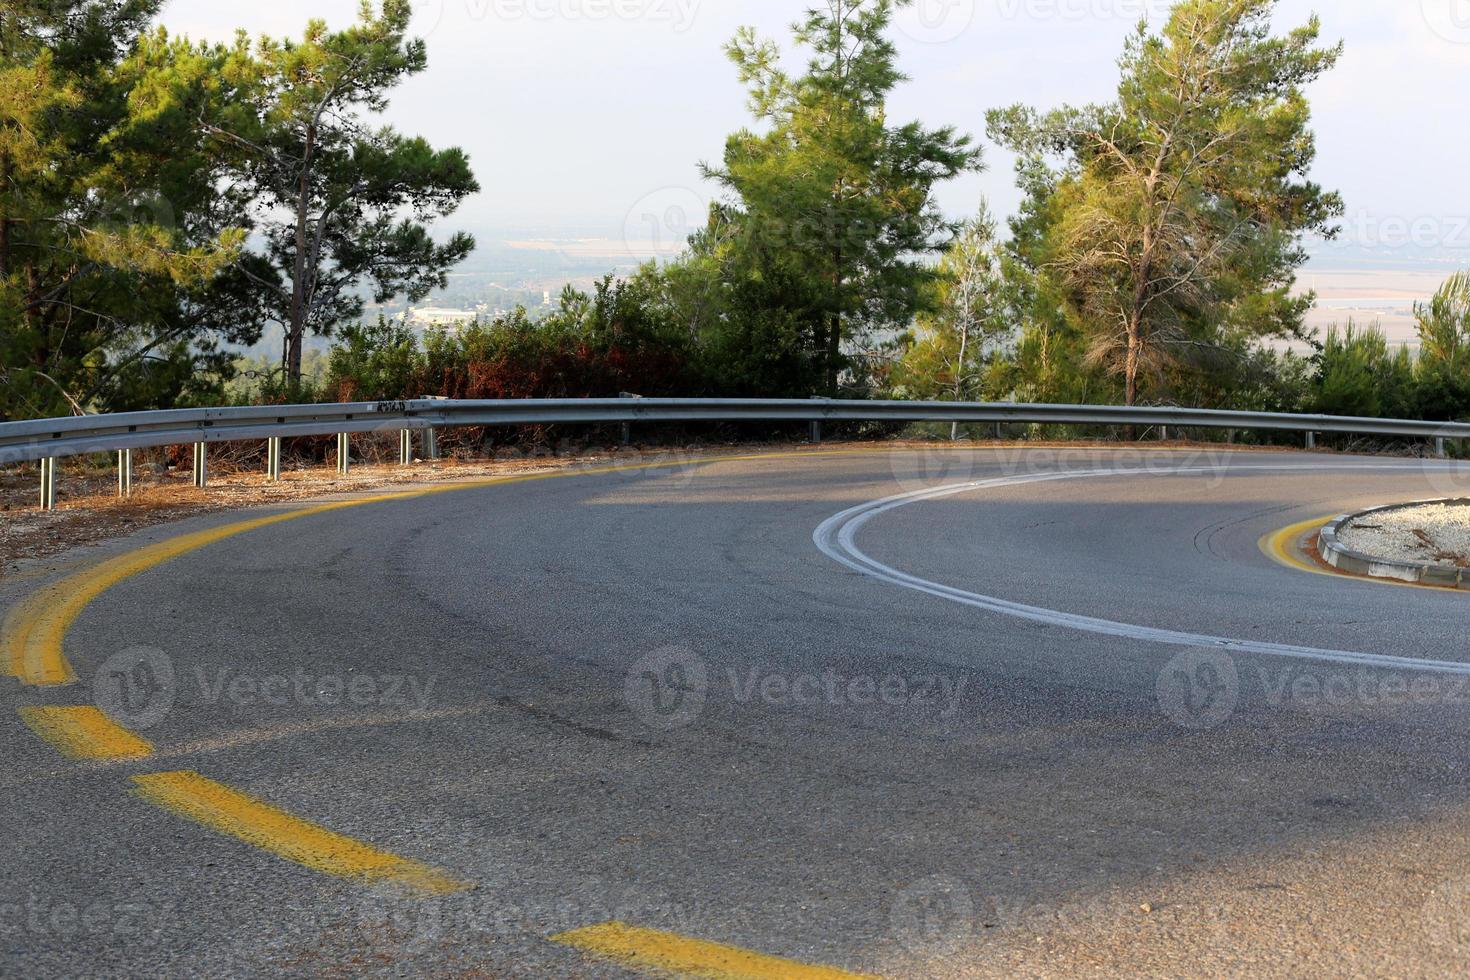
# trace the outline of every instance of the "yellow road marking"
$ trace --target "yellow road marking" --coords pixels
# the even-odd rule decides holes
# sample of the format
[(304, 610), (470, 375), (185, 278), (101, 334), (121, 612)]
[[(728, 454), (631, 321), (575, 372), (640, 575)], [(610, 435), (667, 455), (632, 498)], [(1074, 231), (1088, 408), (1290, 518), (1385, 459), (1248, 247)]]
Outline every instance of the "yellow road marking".
[(1297, 550), (1300, 540), (1310, 531), (1318, 530), (1340, 515), (1332, 515), (1295, 524), (1264, 536), (1259, 543), (1260, 549), (1275, 561), (1288, 567), (1314, 574), (1384, 586), (1455, 591), (1453, 587), (1439, 586), (1431, 584), (1405, 582), (1392, 579), (1350, 574), (1329, 569), (1300, 555)]
[(1329, 571), (1301, 557), (1296, 551), (1301, 540), (1310, 531), (1319, 530), (1338, 515), (1334, 514), (1297, 523), (1285, 528), (1267, 534), (1259, 541), (1259, 546), (1263, 553), (1285, 566), (1315, 574), (1337, 577), (1335, 573)]
[(393, 883), (429, 893), (446, 894), (472, 887), (431, 866), (389, 854), (362, 842), (327, 830), (190, 770), (133, 776), (136, 796), (183, 817), (314, 870), (344, 878), (373, 883)]
[[(901, 447), (867, 447), (859, 449), (820, 450), (722, 455), (488, 478), (330, 503), (243, 521), (165, 540), (93, 566), (39, 591), (12, 609), (0, 634), (0, 662), (9, 674), (32, 686), (48, 687), (70, 685), (77, 679), (63, 652), (63, 638), (68, 628), (91, 602), (118, 583), (189, 552), (256, 529), (332, 511), (484, 487), (563, 478), (731, 462), (862, 455), (872, 453), (901, 451)], [(967, 446), (940, 447), (957, 453)]]
[(864, 976), (826, 966), (814, 966), (726, 945), (686, 937), (676, 934), (614, 922), (609, 922), (552, 935), (552, 941), (611, 959), (628, 966), (665, 971), (706, 980), (864, 980)]
[(329, 503), (234, 523), (165, 540), (93, 566), (39, 591), (15, 607), (7, 617), (0, 640), (0, 656), (9, 674), (27, 684), (42, 687), (64, 686), (76, 682), (76, 677), (62, 650), (65, 632), (91, 602), (118, 583), (187, 553), (228, 538), (276, 524), (333, 511), (483, 487), (599, 473), (611, 473), (719, 462), (738, 457), (712, 457), (705, 459), (616, 466), (582, 471), (559, 471), (447, 484), (440, 486)]
[[(497, 485), (582, 476), (739, 461), (777, 460), (795, 458), (852, 456), (901, 451), (908, 447), (866, 447), (835, 450), (816, 450), (722, 455), (491, 478), (325, 504), (253, 519), (172, 538), (101, 563), (40, 590), (12, 608), (0, 629), (0, 667), (26, 684), (43, 687), (74, 684), (77, 678), (63, 651), (63, 640), (68, 629), (92, 601), (118, 583), (184, 554), (222, 540), (271, 525), (341, 509)], [(943, 446), (934, 448), (957, 452), (975, 447)]]
[(37, 734), (51, 744), (67, 757), (76, 759), (122, 761), (147, 758), (154, 751), (151, 743), (116, 723), (94, 706), (71, 707), (23, 707), (19, 709), (22, 720)]

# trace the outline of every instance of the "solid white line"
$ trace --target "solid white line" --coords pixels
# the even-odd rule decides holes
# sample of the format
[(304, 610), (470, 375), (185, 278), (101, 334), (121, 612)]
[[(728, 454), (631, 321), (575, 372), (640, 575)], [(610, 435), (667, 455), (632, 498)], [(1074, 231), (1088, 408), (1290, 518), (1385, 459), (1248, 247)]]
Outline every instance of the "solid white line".
[[(1254, 641), (1148, 627), (1041, 608), (955, 588), (899, 571), (866, 555), (855, 543), (856, 533), (874, 517), (910, 504), (974, 491), (1066, 480), (1128, 476), (1172, 476), (1219, 472), (1219, 467), (1188, 467), (1172, 470), (1104, 469), (991, 479), (914, 491), (861, 504), (826, 519), (813, 533), (813, 541), (824, 554), (846, 567), (886, 583), (1010, 617), (1102, 635), (1177, 646), (1189, 646), (1314, 661), (1470, 676), (1470, 663), (1431, 660)], [(1247, 466), (1229, 468), (1228, 473), (1405, 469), (1398, 465), (1372, 464), (1313, 465)]]

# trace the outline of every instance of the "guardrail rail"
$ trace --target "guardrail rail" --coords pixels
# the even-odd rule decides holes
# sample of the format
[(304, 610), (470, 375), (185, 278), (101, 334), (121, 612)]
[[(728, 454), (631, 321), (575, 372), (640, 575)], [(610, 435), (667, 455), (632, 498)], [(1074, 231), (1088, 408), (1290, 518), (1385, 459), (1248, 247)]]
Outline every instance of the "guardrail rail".
[(268, 440), (268, 476), (279, 479), (281, 438), (304, 436), (337, 435), (339, 470), (347, 471), (352, 434), (399, 432), (401, 463), (412, 463), (413, 435), (421, 432), (425, 457), (437, 457), (435, 431), (446, 428), (539, 424), (623, 424), (638, 422), (810, 422), (814, 441), (819, 441), (822, 421), (1060, 424), (1302, 432), (1310, 449), (1318, 432), (1433, 439), (1437, 453), (1444, 456), (1445, 440), (1470, 438), (1470, 423), (1171, 408), (1130, 408), (1121, 406), (840, 400), (834, 399), (683, 399), (626, 397), (602, 399), (455, 401), (434, 399), (338, 404), (205, 408), (86, 416), (0, 423), (0, 465), (40, 461), (43, 508), (55, 507), (55, 459), (110, 451), (117, 454), (120, 495), (131, 490), (133, 449), (189, 444), (194, 447), (194, 482), (201, 487), (207, 482), (207, 454), (210, 443)]

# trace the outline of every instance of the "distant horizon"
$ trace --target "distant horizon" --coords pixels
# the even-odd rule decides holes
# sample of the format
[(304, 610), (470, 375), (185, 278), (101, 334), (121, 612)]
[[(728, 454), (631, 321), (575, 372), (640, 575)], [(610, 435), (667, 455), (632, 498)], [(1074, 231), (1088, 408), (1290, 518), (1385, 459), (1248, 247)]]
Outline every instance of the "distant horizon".
[[(417, 0), (414, 32), (428, 42), (429, 67), (398, 90), (384, 120), (439, 145), (463, 145), (484, 188), (441, 228), (494, 229), (508, 236), (626, 238), (632, 230), (655, 236), (662, 250), (679, 240), (717, 191), (699, 173), (700, 162), (718, 162), (728, 133), (751, 124), (744, 92), (720, 47), (746, 23), (792, 52), (787, 26), (805, 5), (799, 0), (752, 0), (729, 6), (694, 0), (638, 0), (593, 8), (531, 0)], [(1346, 44), (1342, 62), (1309, 90), (1319, 148), (1311, 179), (1342, 193), (1346, 206), (1344, 241), (1421, 261), (1426, 254), (1470, 266), (1470, 196), (1464, 187), (1462, 161), (1470, 156), (1470, 133), (1447, 122), (1441, 104), (1470, 71), (1470, 29), (1461, 30), (1448, 0), (1416, 0), (1388, 5), (1368, 0), (1280, 0), (1277, 28), (1298, 27), (1317, 9), (1324, 39)], [(1142, 10), (1157, 27), (1171, 3), (1160, 0), (928, 0), (901, 13), (894, 29), (901, 67), (910, 76), (889, 104), (893, 118), (957, 127), (985, 145), (987, 170), (940, 185), (936, 199), (955, 219), (973, 214), (983, 199), (1003, 222), (1020, 204), (1010, 157), (985, 139), (985, 110), (1018, 102), (1044, 107), (1110, 100), (1116, 92), (1118, 57)], [(159, 21), (173, 33), (223, 41), (241, 27), (253, 34), (298, 35), (312, 16), (340, 29), (354, 18), (358, 0), (261, 1), (248, 6), (227, 6), (205, 0), (169, 0)]]

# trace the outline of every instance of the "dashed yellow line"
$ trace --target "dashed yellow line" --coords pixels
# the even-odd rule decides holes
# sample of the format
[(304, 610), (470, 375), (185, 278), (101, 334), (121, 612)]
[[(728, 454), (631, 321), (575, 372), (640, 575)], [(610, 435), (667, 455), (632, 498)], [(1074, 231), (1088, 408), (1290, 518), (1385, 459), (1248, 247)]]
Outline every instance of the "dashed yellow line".
[[(0, 666), (24, 683), (42, 688), (73, 684), (77, 679), (63, 652), (63, 638), (68, 628), (91, 602), (118, 583), (182, 555), (227, 538), (272, 525), (337, 510), (489, 486), (573, 477), (731, 462), (863, 455), (903, 451), (894, 447), (865, 447), (834, 450), (810, 450), (713, 456), (489, 478), (332, 503), (266, 516), (176, 537), (114, 558), (49, 586), (17, 605), (7, 616), (0, 639)], [(934, 447), (959, 452), (976, 447)]]
[(32, 686), (51, 687), (73, 684), (77, 678), (62, 650), (65, 633), (89, 604), (115, 585), (142, 572), (219, 541), (265, 527), (333, 511), (483, 487), (600, 473), (613, 473), (724, 461), (736, 457), (712, 457), (700, 460), (669, 461), (600, 468), (596, 470), (552, 472), (465, 482), (336, 502), (256, 518), (171, 538), (101, 563), (40, 590), (16, 606), (6, 618), (0, 643), (0, 656), (9, 674)]
[(178, 815), (309, 868), (335, 876), (370, 883), (392, 883), (425, 892), (443, 895), (472, 887), (438, 869), (388, 853), (296, 817), (280, 809), (191, 771), (181, 771), (133, 776), (135, 795)]
[[(895, 446), (852, 449), (735, 454), (490, 478), (335, 502), (246, 520), (168, 539), (103, 562), (36, 592), (10, 609), (0, 629), (0, 669), (31, 686), (54, 687), (76, 683), (77, 677), (62, 648), (67, 631), (89, 604), (110, 588), (142, 572), (219, 541), (269, 526), (337, 510), (502, 484), (730, 462), (861, 455), (895, 451)], [(434, 869), (390, 855), (306, 822), (190, 771), (134, 777), (137, 794), (160, 806), (312, 868), (347, 877), (395, 881), (432, 891), (454, 891), (467, 886)], [(69, 757), (94, 760), (138, 760), (152, 755), (153, 745), (92, 707), (26, 707), (19, 711), (28, 727)], [(754, 970), (770, 968), (777, 972), (713, 972), (706, 976), (785, 976), (848, 977), (852, 974), (810, 967), (718, 945), (612, 924), (563, 935), (610, 940), (615, 932), (630, 944), (662, 949), (667, 957), (714, 957), (716, 962), (747, 963)], [(793, 967), (815, 972), (791, 973)], [(955, 452), (975, 448), (955, 445)]]
[(551, 937), (552, 941), (611, 959), (626, 966), (670, 972), (703, 980), (874, 980), (869, 977), (826, 966), (815, 966), (731, 946), (616, 922), (609, 922), (565, 932)]
[(69, 758), (88, 760), (122, 761), (143, 759), (152, 755), (153, 747), (150, 742), (114, 722), (98, 709), (90, 706), (70, 707), (21, 707), (20, 716), (29, 728)]

